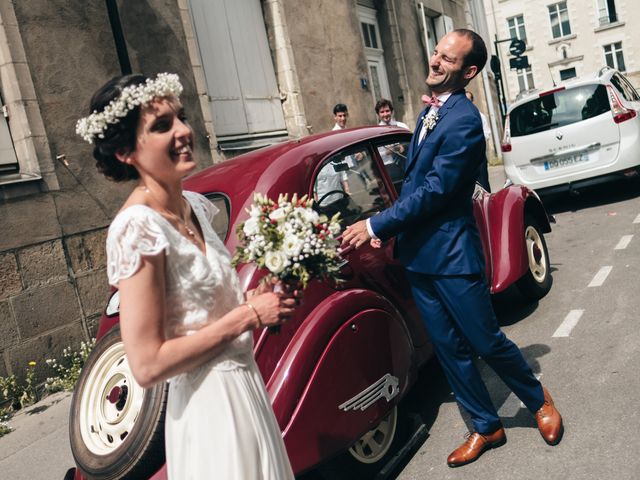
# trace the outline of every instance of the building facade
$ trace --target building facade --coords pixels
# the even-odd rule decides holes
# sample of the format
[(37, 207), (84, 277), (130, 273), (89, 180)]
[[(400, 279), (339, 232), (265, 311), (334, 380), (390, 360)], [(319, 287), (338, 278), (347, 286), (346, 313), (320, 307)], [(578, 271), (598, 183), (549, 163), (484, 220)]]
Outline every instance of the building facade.
[[(23, 373), (29, 361), (36, 361), (39, 378), (47, 376), (44, 358), (60, 358), (62, 349), (94, 336), (109, 287), (106, 280), (104, 243), (108, 224), (134, 185), (109, 182), (96, 172), (91, 147), (74, 133), (77, 119), (88, 114), (89, 99), (94, 90), (112, 77), (130, 71), (152, 75), (165, 71), (179, 73), (185, 89), (182, 98), (194, 132), (194, 154), (200, 168), (271, 143), (330, 130), (333, 125), (332, 107), (338, 102), (349, 105), (349, 127), (377, 123), (373, 105), (381, 95), (394, 101), (396, 118), (412, 126), (422, 107), (419, 97), (426, 92), (427, 59), (439, 37), (453, 28), (472, 26), (472, 9), (481, 10), (480, 0), (222, 0), (150, 0), (131, 2), (123, 0), (23, 0), (0, 2), (0, 91), (4, 115), (0, 122), (0, 376)], [(475, 81), (471, 87), (481, 103), (484, 98), (482, 83)]]
[(505, 41), (492, 46), (493, 54), (498, 48), (507, 102), (513, 102), (520, 92), (535, 89), (549, 89), (560, 81), (594, 73), (606, 65), (623, 72), (636, 88), (640, 88), (640, 64), (638, 60), (640, 45), (640, 31), (635, 26), (640, 19), (640, 9), (634, 0), (485, 0), (485, 10), (492, 40), (520, 39), (527, 45), (524, 53), (528, 58), (530, 68), (514, 70), (509, 68), (509, 42)]

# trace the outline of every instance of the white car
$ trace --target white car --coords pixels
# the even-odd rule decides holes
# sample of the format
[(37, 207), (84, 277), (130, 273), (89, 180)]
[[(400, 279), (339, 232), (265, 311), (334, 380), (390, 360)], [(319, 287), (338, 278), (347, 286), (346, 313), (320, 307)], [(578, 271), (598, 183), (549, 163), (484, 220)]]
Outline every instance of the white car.
[(564, 82), (550, 90), (527, 95), (510, 106), (507, 113), (502, 147), (504, 166), (508, 183), (523, 184), (541, 193), (575, 189), (619, 178), (638, 176), (640, 169), (640, 96), (626, 78), (615, 70), (604, 66), (596, 75)]

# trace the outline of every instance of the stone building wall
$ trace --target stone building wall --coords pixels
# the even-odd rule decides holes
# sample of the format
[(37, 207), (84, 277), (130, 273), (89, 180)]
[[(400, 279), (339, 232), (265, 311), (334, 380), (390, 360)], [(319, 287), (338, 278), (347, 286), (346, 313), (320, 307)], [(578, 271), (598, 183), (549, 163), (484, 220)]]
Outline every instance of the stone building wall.
[[(0, 90), (9, 112), (9, 125), (17, 152), (34, 160), (53, 159), (51, 167), (40, 181), (0, 184), (0, 361), (0, 376), (11, 374), (23, 375), (29, 361), (36, 361), (39, 381), (50, 374), (45, 367), (45, 358), (61, 358), (62, 349), (94, 336), (109, 288), (106, 277), (104, 243), (108, 224), (132, 188), (132, 183), (118, 184), (107, 180), (95, 170), (91, 145), (85, 143), (74, 133), (77, 119), (88, 114), (89, 100), (95, 89), (121, 71), (104, 0), (22, 0), (0, 4), (0, 29), (8, 40), (0, 49)], [(118, 2), (132, 68), (150, 75), (163, 71), (178, 72), (185, 88), (182, 99), (194, 130), (196, 160), (201, 168), (214, 162), (197, 92), (183, 27), (183, 11), (175, 0), (143, 0), (134, 2)], [(24, 137), (35, 147), (17, 151)]]

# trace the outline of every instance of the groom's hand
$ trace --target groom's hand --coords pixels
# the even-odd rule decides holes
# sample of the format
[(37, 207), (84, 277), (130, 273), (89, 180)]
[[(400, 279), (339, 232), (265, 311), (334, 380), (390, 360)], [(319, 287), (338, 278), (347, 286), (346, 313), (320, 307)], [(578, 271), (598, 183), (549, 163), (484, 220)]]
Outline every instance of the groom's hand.
[(356, 248), (371, 240), (371, 237), (369, 233), (366, 225), (366, 221), (363, 220), (351, 225), (346, 227), (345, 231), (342, 236), (343, 244), (347, 244)]

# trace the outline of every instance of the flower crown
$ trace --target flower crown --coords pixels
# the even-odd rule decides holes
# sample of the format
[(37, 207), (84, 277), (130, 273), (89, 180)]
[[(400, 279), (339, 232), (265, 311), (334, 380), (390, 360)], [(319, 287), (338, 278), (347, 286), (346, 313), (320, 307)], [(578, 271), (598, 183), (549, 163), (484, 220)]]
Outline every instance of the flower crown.
[(183, 87), (177, 74), (159, 73), (155, 79), (147, 79), (144, 84), (131, 85), (124, 88), (119, 96), (111, 101), (102, 112), (95, 111), (88, 116), (80, 119), (76, 125), (76, 133), (91, 145), (95, 138), (104, 138), (104, 132), (110, 125), (119, 123), (130, 111), (137, 107), (146, 105), (157, 97), (166, 97), (170, 95), (177, 97), (182, 93)]

